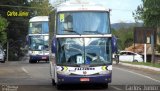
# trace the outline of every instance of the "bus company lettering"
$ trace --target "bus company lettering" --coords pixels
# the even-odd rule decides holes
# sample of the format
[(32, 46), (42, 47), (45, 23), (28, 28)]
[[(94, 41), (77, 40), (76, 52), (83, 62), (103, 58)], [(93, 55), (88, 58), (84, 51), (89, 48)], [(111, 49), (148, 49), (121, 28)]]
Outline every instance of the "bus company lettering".
[(23, 11), (17, 11), (19, 12), (15, 11), (7, 11), (7, 16), (11, 16), (9, 17), (14, 16), (16, 17), (21, 16), (19, 17), (25, 16), (23, 17), (29, 16), (29, 12)]
[(95, 68), (84, 68), (79, 67), (75, 68), (75, 70), (95, 70)]

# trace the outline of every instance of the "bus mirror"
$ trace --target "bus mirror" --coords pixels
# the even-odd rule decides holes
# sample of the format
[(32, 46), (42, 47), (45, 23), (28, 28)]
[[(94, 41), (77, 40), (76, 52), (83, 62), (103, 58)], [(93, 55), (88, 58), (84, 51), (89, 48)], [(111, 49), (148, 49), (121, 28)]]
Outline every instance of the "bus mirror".
[(56, 49), (57, 51), (56, 46), (56, 41), (57, 43), (56, 38), (53, 38), (52, 43), (51, 49), (52, 53), (56, 53)]

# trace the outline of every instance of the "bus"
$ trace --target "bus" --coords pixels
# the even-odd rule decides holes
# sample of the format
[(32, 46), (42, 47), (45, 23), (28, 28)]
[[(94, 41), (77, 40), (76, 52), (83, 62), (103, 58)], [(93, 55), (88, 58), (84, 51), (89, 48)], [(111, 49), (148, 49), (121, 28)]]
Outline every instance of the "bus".
[(52, 56), (50, 60), (50, 71), (52, 80), (52, 84), (59, 88), (64, 84), (102, 84), (104, 86), (108, 88), (108, 83), (111, 83), (112, 73), (112, 36), (110, 26), (110, 10), (103, 7), (103, 6), (90, 3), (80, 2), (65, 2), (58, 6), (55, 10), (54, 16), (51, 15), (49, 16), (55, 18), (55, 21), (53, 18), (55, 24), (51, 25), (54, 26), (54, 34), (52, 39), (51, 48)]
[(49, 61), (49, 29), (48, 20), (48, 16), (34, 16), (36, 17), (32, 17), (29, 21), (29, 25), (28, 38), (29, 54), (29, 63), (35, 63), (41, 61), (47, 61), (45, 62)]

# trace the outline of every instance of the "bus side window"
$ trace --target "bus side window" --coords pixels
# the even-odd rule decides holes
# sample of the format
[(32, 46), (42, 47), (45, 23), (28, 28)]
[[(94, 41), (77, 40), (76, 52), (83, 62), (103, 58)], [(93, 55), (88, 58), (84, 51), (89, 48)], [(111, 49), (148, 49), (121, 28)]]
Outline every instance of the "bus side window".
[(42, 30), (44, 34), (48, 34), (49, 32), (49, 27), (47, 22), (44, 22), (42, 25)]

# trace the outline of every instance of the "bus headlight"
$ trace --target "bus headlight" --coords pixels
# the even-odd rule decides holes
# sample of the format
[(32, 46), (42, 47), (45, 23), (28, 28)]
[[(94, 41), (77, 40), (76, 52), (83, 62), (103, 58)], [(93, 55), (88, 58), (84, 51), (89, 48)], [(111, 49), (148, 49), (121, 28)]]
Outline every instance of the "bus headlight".
[(70, 72), (65, 72), (59, 71), (56, 73), (63, 75), (70, 75)]
[(102, 68), (101, 68), (103, 71), (108, 70), (112, 70), (112, 65), (108, 65), (110, 66), (102, 66)]
[(59, 74), (66, 75), (70, 75), (70, 72), (69, 72), (67, 67), (65, 66), (57, 66), (57, 73)]
[(37, 51), (30, 51), (30, 53), (29, 51), (30, 55), (37, 55), (41, 53)]
[(109, 65), (107, 68), (107, 69), (112, 71), (112, 65)]
[(109, 70), (105, 70), (107, 71), (102, 71), (98, 73), (100, 74), (111, 74), (111, 71)]
[(37, 54), (33, 51), (32, 50), (31, 55), (35, 55)]

